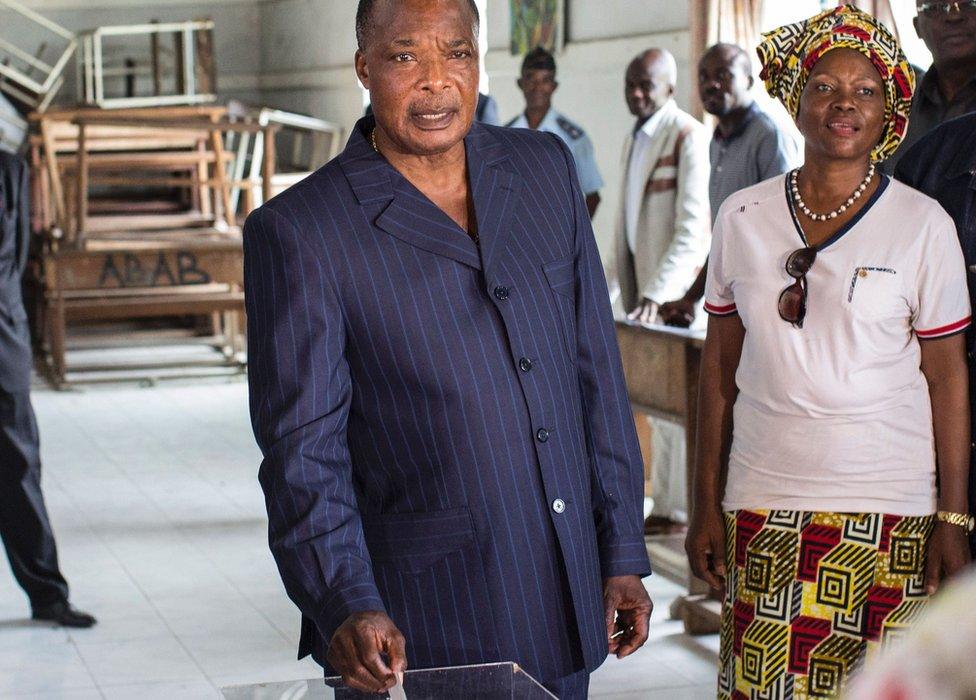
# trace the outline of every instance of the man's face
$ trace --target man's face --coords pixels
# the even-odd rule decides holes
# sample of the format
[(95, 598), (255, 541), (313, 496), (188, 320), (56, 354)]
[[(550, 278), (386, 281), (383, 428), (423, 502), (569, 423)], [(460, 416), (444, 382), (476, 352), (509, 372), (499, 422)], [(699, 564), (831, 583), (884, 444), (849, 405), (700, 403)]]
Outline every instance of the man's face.
[(475, 114), (479, 77), (479, 67), (473, 15), (466, 0), (380, 0), (374, 9), (372, 31), (363, 50), (356, 53), (356, 73), (369, 92), (377, 124), (401, 152), (418, 155), (434, 155), (448, 150), (462, 140), (469, 130)]
[(525, 98), (527, 110), (547, 110), (551, 105), (552, 95), (558, 86), (554, 71), (542, 69), (525, 69), (517, 83)]
[(673, 94), (673, 88), (666, 74), (656, 60), (644, 61), (637, 59), (630, 64), (625, 75), (625, 97), (630, 113), (639, 119), (648, 119), (662, 107)]
[(730, 50), (717, 49), (709, 52), (702, 58), (699, 64), (698, 80), (700, 97), (705, 110), (714, 116), (722, 117), (749, 103), (749, 92), (753, 83), (753, 78), (748, 72), (747, 65), (740, 55)]
[(958, 10), (952, 9), (947, 13), (940, 10), (932, 12), (922, 12), (921, 8), (924, 3), (920, 0), (916, 3), (919, 10), (914, 22), (917, 34), (922, 39), (933, 56), (933, 62), (936, 67), (961, 63), (976, 64), (976, 9), (960, 2)]

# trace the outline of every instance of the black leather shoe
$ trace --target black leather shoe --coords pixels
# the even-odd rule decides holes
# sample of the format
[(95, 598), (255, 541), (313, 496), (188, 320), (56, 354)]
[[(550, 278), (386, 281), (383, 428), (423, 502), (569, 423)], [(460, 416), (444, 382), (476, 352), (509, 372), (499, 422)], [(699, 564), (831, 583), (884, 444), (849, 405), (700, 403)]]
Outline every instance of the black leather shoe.
[(53, 622), (59, 626), (77, 628), (89, 628), (96, 624), (97, 620), (92, 615), (78, 610), (65, 601), (38, 608), (33, 609), (32, 618), (36, 620)]

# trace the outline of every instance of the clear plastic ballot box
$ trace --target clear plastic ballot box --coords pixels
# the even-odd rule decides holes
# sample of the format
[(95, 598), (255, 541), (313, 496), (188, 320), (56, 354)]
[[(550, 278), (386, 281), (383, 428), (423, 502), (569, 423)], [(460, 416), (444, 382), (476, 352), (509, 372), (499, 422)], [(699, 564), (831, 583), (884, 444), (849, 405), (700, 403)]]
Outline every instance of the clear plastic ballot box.
[[(558, 700), (515, 663), (494, 663), (489, 664), (406, 671), (404, 676), (403, 693), (407, 700), (542, 700)], [(385, 700), (391, 697), (391, 693), (375, 694), (363, 693), (346, 688), (339, 677), (230, 687), (221, 690), (226, 700)], [(394, 692), (392, 696), (395, 700), (403, 696)]]

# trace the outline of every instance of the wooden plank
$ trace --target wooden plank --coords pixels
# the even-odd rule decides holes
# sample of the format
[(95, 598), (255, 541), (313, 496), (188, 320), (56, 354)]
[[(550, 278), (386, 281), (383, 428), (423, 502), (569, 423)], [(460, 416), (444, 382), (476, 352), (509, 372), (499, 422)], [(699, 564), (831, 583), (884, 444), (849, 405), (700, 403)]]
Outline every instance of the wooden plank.
[(85, 289), (64, 291), (62, 295), (64, 299), (102, 299), (120, 297), (130, 298), (135, 296), (144, 297), (155, 297), (191, 294), (224, 293), (235, 291), (233, 285), (226, 283), (212, 283), (206, 284), (158, 287), (142, 287), (102, 289), (97, 290)]
[(190, 235), (177, 235), (172, 232), (147, 232), (143, 234), (132, 234), (128, 236), (117, 234), (103, 238), (89, 237), (85, 250), (76, 251), (63, 247), (58, 254), (68, 254), (76, 252), (82, 254), (128, 251), (149, 251), (191, 249), (215, 249), (214, 246), (221, 246), (220, 250), (241, 250), (239, 231), (229, 233), (222, 231), (215, 233), (204, 228), (189, 231)]
[(68, 322), (158, 317), (163, 316), (205, 315), (215, 311), (231, 311), (242, 310), (244, 306), (244, 292), (204, 295), (197, 297), (180, 297), (153, 299), (102, 300), (96, 303), (90, 301), (78, 302), (69, 300), (64, 303), (65, 318)]
[(105, 290), (135, 288), (172, 288), (182, 286), (209, 285), (215, 283), (243, 286), (243, 253), (241, 249), (232, 250), (196, 249), (186, 246), (176, 246), (158, 249), (137, 249), (91, 252), (82, 255), (64, 256), (53, 256), (49, 261), (60, 285), (56, 291), (60, 296), (75, 290)]
[(228, 226), (234, 225), (236, 219), (231, 200), (231, 193), (226, 172), (225, 163), (226, 157), (230, 155), (224, 152), (222, 131), (215, 127), (210, 133), (210, 141), (212, 150), (216, 158), (213, 164), (214, 174), (214, 180), (221, 199), (224, 220)]
[(41, 133), (44, 145), (44, 159), (51, 188), (55, 211), (55, 224), (63, 230), (66, 228), (66, 208), (62, 183), (57, 161), (57, 156), (50, 130), (50, 122), (41, 119), (40, 124)]
[[(218, 160), (218, 156), (211, 151), (202, 152), (196, 151), (166, 151), (162, 152), (132, 153), (89, 153), (86, 158), (92, 170), (119, 168), (129, 169), (144, 168), (163, 169), (189, 167), (196, 167), (199, 163), (212, 164)], [(229, 154), (221, 150), (220, 159), (226, 163), (233, 159), (233, 154)], [(68, 170), (72, 168), (66, 164), (63, 169)]]
[(123, 118), (136, 119), (144, 118), (161, 119), (188, 119), (197, 118), (209, 120), (214, 117), (221, 118), (227, 115), (227, 107), (223, 105), (178, 105), (176, 106), (144, 107), (130, 107), (118, 109), (107, 110), (97, 107), (62, 107), (52, 108), (42, 113), (34, 112), (28, 115), (28, 121), (35, 122), (47, 119), (69, 122), (80, 117), (95, 120), (100, 118), (113, 119)]
[(262, 175), (262, 200), (266, 203), (274, 196), (273, 181), (276, 165), (275, 137), (276, 131), (267, 127), (264, 131), (263, 146)]
[(77, 162), (76, 193), (77, 191), (76, 210), (77, 223), (74, 229), (74, 242), (79, 245), (83, 245), (87, 221), (88, 185), (88, 153), (85, 142), (86, 136), (86, 125), (80, 125), (79, 132)]
[(177, 229), (184, 233), (195, 226), (211, 226), (214, 218), (195, 213), (172, 214), (109, 215), (89, 217), (88, 230), (89, 234), (121, 233), (161, 229), (159, 230)]
[[(93, 185), (97, 184), (124, 187), (140, 187), (151, 186), (173, 188), (177, 187), (181, 188), (194, 189), (200, 186), (215, 186), (220, 184), (213, 180), (207, 179), (200, 180), (193, 176), (182, 177), (130, 176), (97, 175), (89, 176), (89, 183)], [(226, 183), (230, 186), (236, 186), (243, 187), (252, 185), (249, 180), (227, 180)], [(139, 206), (139, 202), (132, 202), (135, 207)], [(90, 211), (93, 203), (89, 202)]]

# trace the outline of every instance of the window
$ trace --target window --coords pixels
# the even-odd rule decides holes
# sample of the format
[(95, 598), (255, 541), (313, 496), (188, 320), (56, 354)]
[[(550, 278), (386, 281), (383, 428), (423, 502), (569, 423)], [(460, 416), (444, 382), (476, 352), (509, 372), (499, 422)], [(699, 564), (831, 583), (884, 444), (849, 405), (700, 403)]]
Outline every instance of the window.
[(913, 65), (926, 69), (931, 65), (932, 57), (924, 43), (917, 35), (914, 28), (913, 20), (916, 15), (916, 0), (889, 0), (898, 30), (900, 41), (908, 59)]

